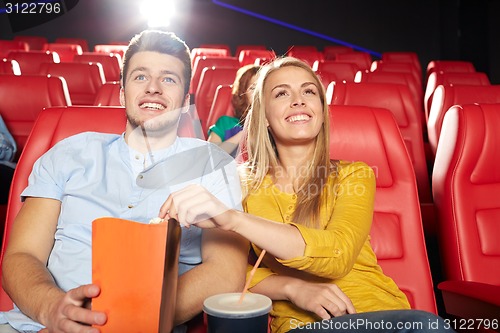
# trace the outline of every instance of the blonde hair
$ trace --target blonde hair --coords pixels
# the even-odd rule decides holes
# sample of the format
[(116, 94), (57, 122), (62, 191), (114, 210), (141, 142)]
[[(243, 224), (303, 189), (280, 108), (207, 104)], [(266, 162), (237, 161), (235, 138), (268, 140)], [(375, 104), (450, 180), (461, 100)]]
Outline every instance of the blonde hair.
[[(305, 177), (298, 186), (296, 206), (301, 208), (296, 209), (292, 220), (296, 223), (319, 228), (319, 220), (320, 208), (326, 195), (324, 186), (333, 169), (329, 156), (329, 118), (325, 90), (319, 78), (307, 63), (292, 57), (278, 58), (262, 67), (257, 80), (252, 105), (247, 115), (244, 125), (244, 135), (246, 139), (242, 147), (242, 154), (248, 159), (242, 166), (244, 186), (247, 195), (257, 190), (262, 184), (264, 178), (271, 170), (279, 165), (279, 159), (273, 138), (266, 125), (264, 87), (270, 74), (284, 67), (296, 67), (304, 69), (312, 76), (319, 91), (319, 95), (323, 108), (324, 121), (316, 139), (315, 149), (309, 163), (306, 167)], [(307, 190), (313, 187), (321, 190), (312, 192)], [(322, 170), (327, 172), (317, 172)]]

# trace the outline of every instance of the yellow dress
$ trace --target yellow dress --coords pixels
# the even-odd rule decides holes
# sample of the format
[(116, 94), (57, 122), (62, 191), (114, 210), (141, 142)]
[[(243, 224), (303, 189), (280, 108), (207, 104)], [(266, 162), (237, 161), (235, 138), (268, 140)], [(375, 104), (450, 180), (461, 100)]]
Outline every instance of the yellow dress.
[[(328, 198), (320, 211), (321, 229), (310, 228), (290, 222), (295, 209), (296, 195), (282, 192), (274, 185), (269, 175), (264, 180), (260, 188), (247, 197), (244, 207), (248, 213), (279, 222), (293, 224), (298, 228), (306, 244), (304, 255), (290, 260), (278, 260), (282, 265), (307, 272), (314, 276), (322, 277), (335, 284), (349, 297), (358, 313), (381, 310), (406, 309), (410, 308), (407, 298), (390, 277), (384, 275), (371, 246), (369, 233), (372, 221), (375, 190), (375, 177), (372, 169), (363, 162), (352, 162), (339, 161), (338, 171), (330, 176), (324, 190), (328, 193)], [(300, 324), (321, 320), (315, 314), (301, 309), (288, 301), (274, 301), (271, 313), (273, 319), (271, 327), (274, 333), (286, 332)], [(250, 288), (275, 273), (262, 264), (253, 277)], [(253, 245), (254, 250), (258, 256), (262, 250)]]

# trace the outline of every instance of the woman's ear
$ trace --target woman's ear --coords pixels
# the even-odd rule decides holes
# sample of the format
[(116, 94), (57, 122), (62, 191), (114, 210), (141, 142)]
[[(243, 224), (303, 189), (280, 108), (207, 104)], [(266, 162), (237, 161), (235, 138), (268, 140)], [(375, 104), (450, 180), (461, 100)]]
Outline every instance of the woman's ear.
[(120, 89), (119, 95), (120, 103), (121, 106), (125, 106), (125, 102), (124, 89), (122, 86)]

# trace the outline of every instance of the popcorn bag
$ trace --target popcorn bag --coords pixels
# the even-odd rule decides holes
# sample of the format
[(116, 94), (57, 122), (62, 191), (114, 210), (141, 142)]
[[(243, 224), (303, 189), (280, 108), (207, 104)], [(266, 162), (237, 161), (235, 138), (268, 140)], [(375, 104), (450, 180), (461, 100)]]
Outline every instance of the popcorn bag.
[(178, 259), (180, 247), (180, 224), (174, 219), (156, 224), (145, 224), (117, 218), (106, 217), (93, 220), (92, 233), (92, 281), (101, 287), (101, 294), (96, 298), (92, 300), (92, 310), (107, 312), (108, 318), (106, 325), (97, 326), (102, 333), (118, 333), (153, 332), (166, 333), (172, 331), (176, 296), (178, 269)]

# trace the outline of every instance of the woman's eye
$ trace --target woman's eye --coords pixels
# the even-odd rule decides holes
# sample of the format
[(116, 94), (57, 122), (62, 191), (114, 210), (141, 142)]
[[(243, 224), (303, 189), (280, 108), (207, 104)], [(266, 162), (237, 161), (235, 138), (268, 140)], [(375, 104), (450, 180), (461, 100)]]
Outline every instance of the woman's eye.
[(311, 94), (316, 95), (316, 91), (313, 89), (306, 89), (305, 92), (305, 94)]
[(275, 96), (276, 98), (279, 97), (284, 96), (286, 95), (286, 91), (281, 91), (277, 92)]

